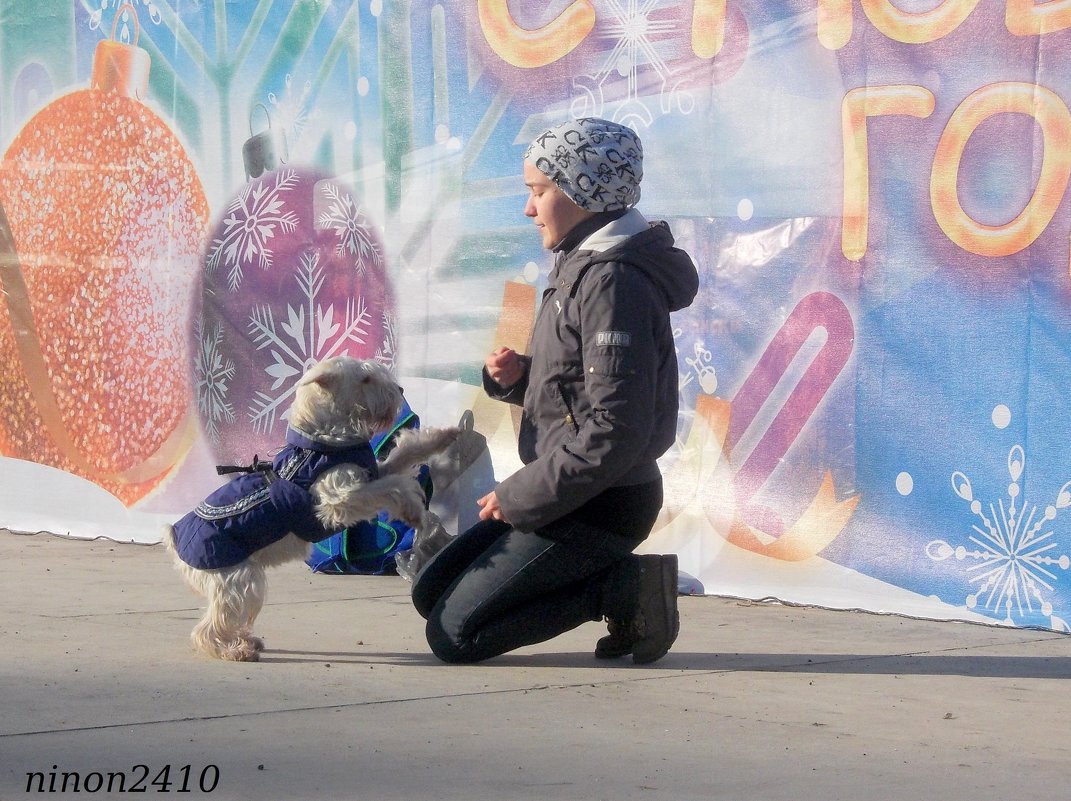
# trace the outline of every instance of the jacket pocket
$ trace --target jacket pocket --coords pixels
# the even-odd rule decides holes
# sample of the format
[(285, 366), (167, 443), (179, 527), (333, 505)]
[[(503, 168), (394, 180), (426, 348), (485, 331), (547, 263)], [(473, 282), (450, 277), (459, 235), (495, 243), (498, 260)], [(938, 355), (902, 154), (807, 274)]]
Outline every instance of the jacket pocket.
[(579, 435), (580, 428), (575, 413), (575, 404), (571, 402), (563, 384), (559, 379), (556, 383), (559, 396), (566, 413), (564, 417), (564, 422), (572, 431), (575, 436)]

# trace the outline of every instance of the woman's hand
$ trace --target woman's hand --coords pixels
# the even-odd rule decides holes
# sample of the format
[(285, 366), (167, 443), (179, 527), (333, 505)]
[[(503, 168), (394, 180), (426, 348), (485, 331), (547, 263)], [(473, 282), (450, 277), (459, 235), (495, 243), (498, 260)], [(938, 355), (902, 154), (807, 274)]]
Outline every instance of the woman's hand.
[(504, 389), (508, 388), (519, 382), (524, 376), (524, 364), (513, 349), (506, 347), (499, 347), (490, 354), (485, 361), (485, 367), (491, 379)]
[(477, 503), (481, 508), (479, 515), (480, 520), (495, 519), (506, 523), (510, 523), (505, 517), (498, 501), (496, 493), (493, 491), (477, 500)]

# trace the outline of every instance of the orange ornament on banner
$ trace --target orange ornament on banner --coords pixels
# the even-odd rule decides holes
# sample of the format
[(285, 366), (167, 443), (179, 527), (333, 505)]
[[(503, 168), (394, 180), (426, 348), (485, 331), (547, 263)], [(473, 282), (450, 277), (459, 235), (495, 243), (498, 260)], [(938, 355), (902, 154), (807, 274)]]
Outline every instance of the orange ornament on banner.
[(148, 54), (133, 45), (103, 41), (96, 54), (93, 87), (58, 98), (34, 116), (13, 140), (0, 166), (0, 280), (3, 289), (0, 323), (0, 453), (45, 464), (84, 476), (131, 505), (156, 486), (190, 449), (197, 427), (191, 409), (186, 335), (191, 293), (207, 228), (208, 208), (201, 182), (182, 145), (164, 121), (137, 99), (147, 84)]

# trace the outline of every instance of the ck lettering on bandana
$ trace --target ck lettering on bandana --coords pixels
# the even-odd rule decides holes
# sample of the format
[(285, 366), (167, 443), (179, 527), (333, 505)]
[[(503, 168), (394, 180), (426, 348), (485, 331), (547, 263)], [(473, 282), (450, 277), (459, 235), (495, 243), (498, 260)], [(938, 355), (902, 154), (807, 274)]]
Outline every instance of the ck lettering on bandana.
[(524, 157), (552, 181), (577, 205), (592, 212), (610, 211), (633, 207), (639, 200), (643, 153), (641, 141), (633, 129), (605, 119), (582, 118), (555, 125), (536, 138), (526, 150)]

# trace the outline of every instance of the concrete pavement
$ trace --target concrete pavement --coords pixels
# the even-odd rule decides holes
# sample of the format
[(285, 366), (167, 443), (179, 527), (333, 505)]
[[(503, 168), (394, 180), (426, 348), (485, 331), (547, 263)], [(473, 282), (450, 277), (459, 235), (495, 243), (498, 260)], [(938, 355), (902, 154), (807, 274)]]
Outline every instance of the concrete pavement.
[[(360, 801), (440, 799), (827, 801), (994, 801), (1012, 798), (1059, 801), (1071, 797), (1066, 780), (1071, 639), (1052, 633), (699, 597), (681, 597), (682, 631), (673, 652), (653, 666), (597, 662), (590, 651), (604, 629), (593, 622), (552, 641), (475, 666), (445, 666), (430, 656), (404, 580), (396, 577), (326, 577), (292, 564), (272, 572), (269, 599), (257, 625), (268, 646), (260, 664), (233, 664), (199, 658), (187, 643), (199, 606), (166, 559), (162, 547), (0, 532), (0, 708), (0, 801), (45, 796), (80, 798), (183, 797)], [(72, 793), (74, 774), (87, 785)], [(68, 793), (57, 791), (68, 772)]]

